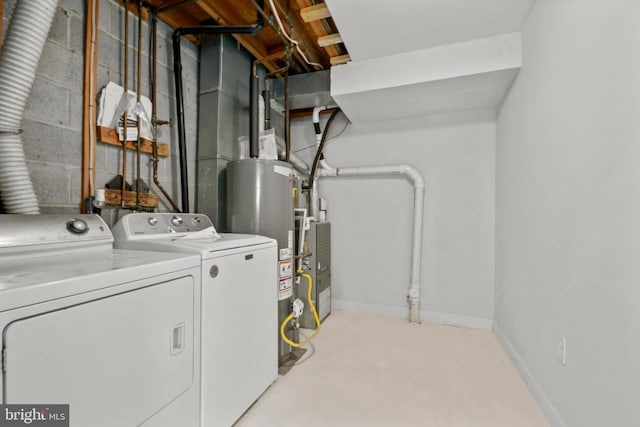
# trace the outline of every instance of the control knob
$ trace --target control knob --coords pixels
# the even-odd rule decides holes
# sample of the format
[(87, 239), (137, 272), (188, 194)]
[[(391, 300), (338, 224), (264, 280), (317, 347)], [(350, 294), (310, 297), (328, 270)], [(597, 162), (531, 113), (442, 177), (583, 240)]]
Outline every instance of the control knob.
[(88, 229), (89, 229), (88, 225), (85, 220), (74, 218), (67, 222), (66, 226), (68, 231), (74, 234), (81, 235), (87, 233)]
[(177, 226), (179, 226), (183, 224), (183, 220), (181, 217), (177, 216), (173, 216), (171, 220), (172, 225)]
[(149, 217), (147, 221), (150, 226), (156, 226), (158, 222), (158, 219), (154, 217)]

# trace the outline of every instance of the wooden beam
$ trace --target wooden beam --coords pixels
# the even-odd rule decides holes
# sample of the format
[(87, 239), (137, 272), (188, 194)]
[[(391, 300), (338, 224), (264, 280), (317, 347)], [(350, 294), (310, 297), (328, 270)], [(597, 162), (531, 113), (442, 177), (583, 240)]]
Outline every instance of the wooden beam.
[(341, 35), (338, 33), (318, 37), (317, 41), (319, 46), (324, 47), (340, 43), (343, 41)]
[(161, 7), (158, 11), (158, 15), (162, 20), (162, 15), (172, 12), (177, 11), (188, 6), (192, 3), (196, 1), (197, 0), (187, 0), (179, 2), (173, 4)]
[[(328, 35), (328, 33), (326, 29), (323, 21), (314, 21), (305, 24), (308, 29), (309, 33), (313, 33), (316, 37)], [(336, 45), (329, 45), (324, 47), (325, 52), (328, 57), (337, 56), (341, 54)], [(295, 0), (295, 4), (292, 6), (297, 7), (298, 11), (311, 6), (311, 0)], [(300, 14), (299, 13), (295, 15), (302, 21)], [(317, 44), (317, 39), (315, 41)]]
[[(201, 7), (204, 11), (221, 25), (251, 25), (242, 22), (240, 16), (231, 9), (221, 7), (221, 4), (212, 0), (197, 0), (196, 4)], [(236, 40), (256, 58), (260, 59), (268, 56), (268, 49), (264, 42), (259, 38), (255, 36), (232, 35)], [(278, 69), (279, 67), (271, 61), (263, 61), (262, 63), (270, 72)]]
[(313, 21), (317, 21), (323, 19), (331, 17), (331, 14), (326, 4), (325, 3), (322, 3), (306, 7), (300, 10), (301, 15), (303, 20), (308, 23)]
[(202, 8), (205, 12), (215, 20), (218, 21), (225, 21), (221, 16), (221, 15), (218, 10), (214, 8), (213, 4), (211, 4), (207, 1), (203, 0), (197, 0), (196, 2), (198, 6)]
[[(278, 10), (279, 15), (287, 33), (299, 43), (302, 50), (310, 61), (321, 64), (324, 68), (328, 66), (328, 62), (326, 57), (316, 44), (316, 40), (308, 32), (305, 28), (305, 24), (301, 20), (299, 14), (291, 13), (289, 8), (282, 5), (279, 0), (274, 0), (274, 4)], [(305, 64), (305, 68), (315, 71), (315, 68)], [(299, 63), (304, 63), (301, 57)], [(300, 56), (296, 52), (295, 56)]]
[[(117, 132), (113, 129), (102, 127), (97, 127), (98, 142), (119, 147), (122, 147), (122, 143), (118, 138)], [(153, 141), (143, 138), (140, 150), (144, 153), (152, 154), (153, 146)], [(165, 157), (169, 157), (169, 149), (167, 144), (163, 143), (157, 143), (158, 147), (158, 156)], [(135, 150), (136, 148), (134, 141), (129, 141), (127, 144), (127, 150)]]
[(332, 66), (341, 65), (346, 63), (350, 61), (351, 60), (349, 55), (347, 54), (345, 55), (341, 55), (333, 57), (330, 58), (330, 62)]
[[(121, 190), (107, 189), (105, 191), (105, 204), (111, 206), (122, 206), (121, 201)], [(140, 193), (139, 198), (140, 206), (150, 208), (154, 208), (158, 207), (158, 197), (156, 194), (148, 193)], [(125, 206), (131, 208), (136, 207), (136, 191), (125, 191)]]
[(263, 61), (267, 61), (271, 62), (277, 60), (283, 59), (285, 57), (286, 53), (286, 49), (284, 48), (278, 48), (278, 49), (268, 52), (269, 53), (258, 62), (262, 63)]

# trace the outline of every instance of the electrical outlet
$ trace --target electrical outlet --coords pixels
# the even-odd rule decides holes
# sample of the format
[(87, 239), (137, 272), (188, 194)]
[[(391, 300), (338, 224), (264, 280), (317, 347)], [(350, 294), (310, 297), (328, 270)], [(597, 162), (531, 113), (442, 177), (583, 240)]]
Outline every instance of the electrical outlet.
[(567, 342), (566, 337), (562, 337), (558, 340), (557, 349), (557, 358), (560, 363), (564, 366), (566, 366), (567, 354)]

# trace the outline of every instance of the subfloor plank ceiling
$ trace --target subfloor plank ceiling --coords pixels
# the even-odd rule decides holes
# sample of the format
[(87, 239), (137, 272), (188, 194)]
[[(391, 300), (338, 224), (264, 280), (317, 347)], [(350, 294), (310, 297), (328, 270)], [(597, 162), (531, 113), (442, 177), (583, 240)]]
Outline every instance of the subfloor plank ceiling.
[[(257, 36), (234, 36), (245, 48), (271, 72), (279, 70), (289, 63), (292, 74), (316, 71), (346, 62), (350, 59), (334, 22), (323, 0), (159, 0), (149, 0), (145, 3), (158, 10), (158, 17), (173, 28), (196, 27), (207, 25), (236, 26), (253, 25), (257, 20), (259, 7), (266, 17), (263, 30)], [(305, 61), (294, 45), (286, 39), (287, 35), (297, 41), (301, 50), (308, 61)], [(279, 16), (286, 35), (282, 31), (276, 18), (275, 13)], [(192, 41), (199, 43), (198, 39), (193, 36)], [(271, 9), (271, 1), (277, 10)]]

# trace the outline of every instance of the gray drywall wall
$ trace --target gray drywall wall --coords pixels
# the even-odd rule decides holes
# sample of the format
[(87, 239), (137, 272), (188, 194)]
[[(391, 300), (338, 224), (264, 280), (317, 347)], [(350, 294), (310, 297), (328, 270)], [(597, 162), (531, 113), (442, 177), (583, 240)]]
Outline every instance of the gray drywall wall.
[[(640, 167), (640, 150), (638, 120), (640, 113), (640, 25), (640, 2), (628, 0), (538, 0), (523, 30), (523, 66), (497, 120), (496, 261), (496, 330), (554, 426), (598, 427), (638, 425), (637, 398), (640, 387), (640, 344), (637, 338), (640, 325)], [(566, 365), (561, 364), (561, 341), (566, 338)]]
[[(495, 123), (493, 111), (478, 111), (438, 118), (424, 118), (404, 123), (386, 123), (376, 129), (347, 127), (343, 115), (336, 119), (330, 135), (343, 134), (330, 140), (325, 151), (327, 160), (334, 167), (410, 164), (421, 173), (425, 181), (424, 221), (422, 243), (421, 318), (444, 323), (490, 329), (493, 320)], [(413, 186), (403, 177), (320, 179), (320, 196), (327, 201), (328, 219), (332, 224), (332, 299), (335, 307), (346, 309), (408, 318), (407, 295), (410, 277), (413, 205)], [(294, 152), (310, 164), (314, 152), (314, 134), (312, 122), (309, 118), (294, 121), (293, 133)]]
[[(85, 30), (85, 0), (61, 0), (40, 62), (36, 80), (28, 103), (23, 126), (26, 157), (42, 213), (79, 212), (81, 201), (83, 59)], [(124, 46), (124, 10), (115, 0), (101, 0), (99, 14), (97, 89), (99, 90), (110, 80), (123, 86)], [(182, 40), (186, 125), (189, 159), (189, 177), (191, 206), (195, 205), (195, 168), (197, 117), (197, 98), (199, 49), (187, 40)], [(158, 118), (176, 122), (172, 65), (171, 28), (160, 22), (158, 26)], [(177, 128), (160, 128), (158, 140), (169, 144), (171, 157), (160, 159), (158, 176), (161, 183), (175, 199), (179, 201), (179, 169), (177, 139)], [(97, 143), (96, 156), (96, 187), (100, 188), (114, 176), (121, 173), (122, 161), (120, 148)], [(142, 94), (150, 96), (149, 79), (149, 24), (143, 22)], [(135, 15), (130, 13), (129, 85), (135, 89), (134, 79), (136, 68), (137, 24)], [(149, 185), (152, 181), (152, 169), (149, 155), (142, 155), (141, 162), (141, 176)], [(7, 31), (15, 0), (5, 0), (3, 4), (3, 30)], [(135, 183), (135, 157), (129, 152), (127, 167), (128, 182)], [(160, 210), (170, 210), (170, 206), (160, 197)]]

